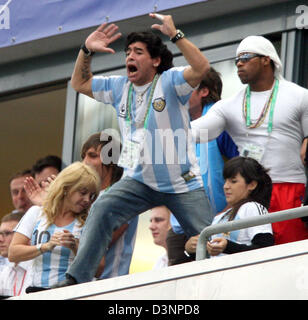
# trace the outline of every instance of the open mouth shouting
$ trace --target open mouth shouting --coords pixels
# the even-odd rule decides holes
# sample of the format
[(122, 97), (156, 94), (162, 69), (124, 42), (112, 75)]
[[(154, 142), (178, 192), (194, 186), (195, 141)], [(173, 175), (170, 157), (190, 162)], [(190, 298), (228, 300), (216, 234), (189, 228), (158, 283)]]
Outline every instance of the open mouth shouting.
[(128, 63), (127, 66), (127, 74), (129, 79), (132, 80), (133, 77), (137, 75), (138, 70), (137, 66), (133, 63)]

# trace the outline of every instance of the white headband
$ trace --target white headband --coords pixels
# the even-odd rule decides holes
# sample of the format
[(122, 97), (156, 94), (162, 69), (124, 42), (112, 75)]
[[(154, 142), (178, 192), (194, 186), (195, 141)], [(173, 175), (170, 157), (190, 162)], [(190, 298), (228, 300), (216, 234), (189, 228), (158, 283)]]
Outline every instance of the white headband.
[(275, 68), (275, 75), (276, 77), (281, 79), (282, 77), (282, 64), (280, 59), (275, 48), (271, 42), (265, 38), (261, 36), (249, 36), (242, 40), (237, 49), (236, 53), (237, 57), (240, 53), (249, 52), (263, 55), (265, 56), (269, 56), (272, 61), (274, 62)]

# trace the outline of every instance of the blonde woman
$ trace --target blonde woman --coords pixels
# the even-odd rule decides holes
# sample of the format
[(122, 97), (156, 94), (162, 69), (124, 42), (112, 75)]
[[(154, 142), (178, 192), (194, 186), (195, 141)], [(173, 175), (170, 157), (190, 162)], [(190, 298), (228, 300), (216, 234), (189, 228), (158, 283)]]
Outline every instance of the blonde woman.
[(50, 184), (47, 195), (42, 207), (36, 206), (32, 206), (27, 212), (15, 229), (15, 233), (13, 237), (9, 251), (9, 260), (13, 262), (19, 262), (33, 259), (32, 270), (32, 288), (27, 290), (27, 292), (39, 291), (41, 289), (48, 288), (60, 280), (65, 278), (65, 272), (76, 254), (80, 235), (90, 207), (92, 203), (98, 195), (100, 188), (100, 179), (95, 171), (90, 167), (80, 162), (75, 162), (60, 172), (54, 181)]

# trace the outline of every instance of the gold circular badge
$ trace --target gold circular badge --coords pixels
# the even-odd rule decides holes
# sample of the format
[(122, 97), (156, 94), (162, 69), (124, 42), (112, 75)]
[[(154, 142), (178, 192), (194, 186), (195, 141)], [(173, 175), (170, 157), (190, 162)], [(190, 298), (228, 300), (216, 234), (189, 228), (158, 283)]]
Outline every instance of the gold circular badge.
[(166, 101), (162, 98), (159, 98), (155, 99), (153, 103), (153, 108), (157, 111), (159, 112), (163, 111), (166, 105)]

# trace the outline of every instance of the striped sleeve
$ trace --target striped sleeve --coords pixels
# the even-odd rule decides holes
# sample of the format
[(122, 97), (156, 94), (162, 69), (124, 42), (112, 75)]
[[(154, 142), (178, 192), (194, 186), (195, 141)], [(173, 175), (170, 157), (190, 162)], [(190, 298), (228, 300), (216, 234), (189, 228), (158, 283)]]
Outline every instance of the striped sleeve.
[[(256, 202), (248, 202), (244, 204), (243, 204), (239, 210), (237, 214), (241, 220), (249, 217), (262, 215), (267, 214), (268, 214), (268, 212), (266, 208), (260, 204)], [(252, 227), (246, 229), (249, 237), (251, 239), (253, 239), (257, 233), (273, 233), (271, 224), (263, 224), (265, 225), (261, 225)]]
[(184, 78), (184, 71), (186, 67), (175, 67), (177, 68), (172, 68), (168, 74), (170, 75), (171, 79), (170, 78), (173, 87), (174, 86), (178, 98), (182, 105), (185, 105), (188, 101), (192, 92), (194, 89), (188, 84)]
[(15, 227), (14, 231), (20, 233), (24, 235), (28, 238), (31, 239), (33, 232), (34, 229), (41, 212), (41, 208), (37, 206), (32, 206), (25, 214), (19, 222), (17, 226)]
[(120, 93), (121, 96), (124, 83), (126, 82), (126, 78), (122, 76), (112, 76), (108, 77), (104, 76), (95, 76), (92, 80), (92, 92), (95, 99), (95, 100), (106, 103), (107, 104), (115, 105), (117, 97)]

